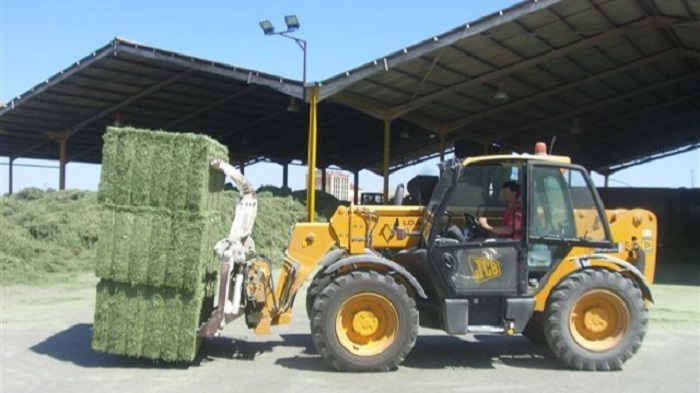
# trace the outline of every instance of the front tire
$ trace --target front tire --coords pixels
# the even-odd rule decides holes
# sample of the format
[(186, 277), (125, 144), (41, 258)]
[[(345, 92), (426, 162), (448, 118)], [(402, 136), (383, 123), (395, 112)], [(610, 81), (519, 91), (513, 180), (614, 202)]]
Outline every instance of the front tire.
[(311, 323), (312, 339), (319, 353), (333, 368), (342, 371), (362, 372), (371, 371), (388, 371), (399, 366), (413, 347), (418, 333), (418, 313), (413, 298), (409, 296), (405, 287), (388, 275), (373, 271), (355, 271), (338, 277), (318, 294), (313, 306)]
[(544, 328), (547, 341), (553, 352), (565, 363), (572, 368), (591, 371), (620, 369), (624, 363), (639, 349), (644, 337), (648, 320), (648, 314), (640, 289), (634, 285), (632, 281), (617, 273), (605, 270), (587, 269), (573, 274), (562, 281), (551, 294), (545, 317)]
[(334, 276), (330, 275), (326, 275), (323, 269), (317, 272), (311, 281), (307, 289), (306, 304), (305, 302), (306, 307), (307, 315), (310, 321), (313, 320), (313, 305), (318, 294), (329, 284), (333, 281)]

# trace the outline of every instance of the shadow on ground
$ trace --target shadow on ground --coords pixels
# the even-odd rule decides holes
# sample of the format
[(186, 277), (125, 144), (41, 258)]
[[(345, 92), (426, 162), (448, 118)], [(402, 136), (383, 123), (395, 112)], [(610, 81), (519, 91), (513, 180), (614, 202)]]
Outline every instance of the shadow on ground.
[(303, 352), (316, 354), (309, 334), (288, 335), (283, 336), (282, 340), (254, 341), (237, 340), (225, 337), (219, 337), (208, 340), (203, 340), (198, 354), (193, 362), (167, 362), (144, 358), (138, 358), (120, 355), (115, 355), (99, 352), (92, 349), (92, 324), (83, 323), (74, 325), (67, 329), (58, 333), (31, 347), (30, 350), (38, 354), (47, 356), (63, 362), (69, 362), (81, 367), (92, 368), (146, 368), (169, 369), (185, 369), (218, 359), (251, 360), (264, 353), (271, 352), (275, 347), (289, 346), (303, 348)]
[[(203, 341), (197, 358), (192, 363), (186, 362), (170, 363), (148, 359), (106, 354), (91, 349), (92, 324), (77, 324), (52, 336), (30, 348), (33, 352), (87, 368), (147, 368), (180, 370), (218, 360), (239, 361), (254, 361), (262, 354), (273, 352), (276, 348), (291, 347), (300, 349), (296, 356), (278, 359), (275, 363), (283, 367), (296, 370), (328, 372), (333, 371), (316, 352), (309, 334), (286, 334), (264, 341), (235, 339), (228, 337), (220, 337)], [(474, 341), (466, 341), (458, 337), (442, 335), (419, 335), (417, 343), (401, 367), (425, 369), (468, 368), (483, 369), (494, 368), (496, 364), (533, 369), (562, 369), (562, 365), (549, 350), (547, 346), (533, 344), (521, 337), (477, 335)]]
[(91, 348), (92, 334), (92, 324), (83, 323), (74, 325), (67, 329), (58, 333), (35, 345), (30, 348), (35, 353), (48, 356), (60, 361), (69, 362), (82, 367), (91, 368), (146, 368), (169, 369), (187, 369), (192, 364), (181, 362), (169, 363), (150, 359), (113, 355), (95, 351)]
[[(458, 337), (442, 335), (419, 335), (416, 344), (404, 362), (400, 367), (405, 368), (428, 369), (452, 369), (456, 368), (473, 369), (492, 369), (498, 364), (521, 368), (536, 369), (560, 369), (564, 368), (563, 364), (554, 356), (547, 346), (534, 344), (522, 337), (509, 337), (493, 335), (480, 335), (474, 336), (475, 341), (466, 341)], [(277, 360), (276, 364), (292, 369), (308, 371), (332, 371), (322, 358), (317, 354), (314, 348), (307, 345), (305, 353), (301, 355)], [(282, 337), (289, 341), (304, 342), (305, 336), (310, 343), (310, 337), (306, 335), (289, 335)]]

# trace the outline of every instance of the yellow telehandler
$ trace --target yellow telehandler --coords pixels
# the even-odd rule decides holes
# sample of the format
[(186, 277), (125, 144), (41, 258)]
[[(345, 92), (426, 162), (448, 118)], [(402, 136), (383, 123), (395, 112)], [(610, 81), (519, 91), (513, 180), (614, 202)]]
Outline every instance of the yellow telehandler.
[[(217, 336), (226, 323), (242, 315), (256, 334), (269, 334), (271, 326), (289, 324), (296, 294), (315, 270), (307, 289), (306, 305), (313, 342), (321, 356), (335, 369), (346, 371), (384, 371), (398, 367), (414, 346), (420, 326), (441, 329), (452, 335), (473, 333), (522, 334), (535, 342), (546, 342), (561, 361), (578, 370), (616, 370), (639, 349), (646, 331), (656, 256), (656, 217), (644, 209), (606, 211), (585, 168), (571, 164), (568, 157), (547, 155), (544, 144), (538, 143), (535, 154), (483, 156), (445, 162), (429, 201), (423, 206), (379, 205), (339, 207), (328, 223), (299, 223), (293, 226), (280, 277), (273, 284), (271, 262), (256, 253), (251, 236), (257, 205), (252, 187), (236, 168), (216, 160), (211, 164), (233, 179), (242, 195), (237, 205), (230, 234), (214, 247), (222, 262), (217, 309), (199, 329), (200, 337)], [(504, 207), (497, 195), (506, 181), (515, 182), (520, 187), (518, 227), (513, 226), (509, 237), (498, 237), (484, 230), (480, 217), (487, 217), (490, 226), (504, 225)]]

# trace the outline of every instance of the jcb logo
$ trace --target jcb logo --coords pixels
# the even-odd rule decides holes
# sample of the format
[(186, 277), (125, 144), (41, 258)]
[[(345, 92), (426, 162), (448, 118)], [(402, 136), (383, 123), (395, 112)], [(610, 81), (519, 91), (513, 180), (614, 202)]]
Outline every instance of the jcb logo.
[(491, 260), (486, 258), (474, 257), (469, 257), (469, 264), (475, 280), (479, 284), (488, 281), (501, 276), (502, 272), (501, 270), (499, 261), (495, 260)]

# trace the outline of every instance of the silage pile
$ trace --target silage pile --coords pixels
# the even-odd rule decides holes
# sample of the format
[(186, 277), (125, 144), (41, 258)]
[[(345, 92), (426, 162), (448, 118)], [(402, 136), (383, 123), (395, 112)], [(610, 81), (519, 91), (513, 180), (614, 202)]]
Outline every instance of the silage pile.
[(192, 361), (198, 352), (197, 327), (211, 314), (219, 264), (212, 250), (215, 242), (227, 234), (230, 223), (231, 198), (223, 198), (224, 174), (209, 168), (209, 162), (213, 157), (228, 161), (227, 147), (203, 135), (129, 129), (110, 128), (105, 135), (102, 168), (98, 197), (103, 213), (97, 248), (96, 274), (100, 279), (97, 289), (93, 335), (93, 349), (109, 353), (174, 361)]

